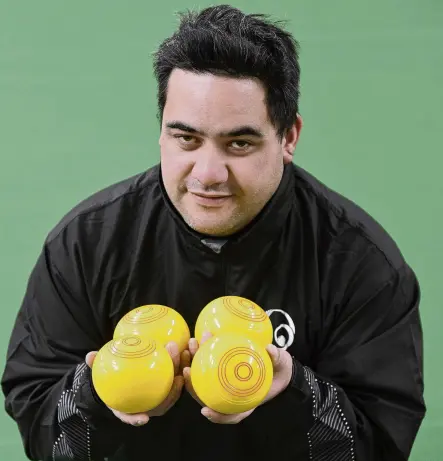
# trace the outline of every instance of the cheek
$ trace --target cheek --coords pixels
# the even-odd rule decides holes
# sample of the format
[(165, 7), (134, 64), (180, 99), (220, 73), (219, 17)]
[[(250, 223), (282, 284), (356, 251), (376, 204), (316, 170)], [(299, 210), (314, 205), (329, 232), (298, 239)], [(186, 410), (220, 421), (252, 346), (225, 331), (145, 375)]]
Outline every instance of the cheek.
[(253, 170), (256, 176), (256, 179), (261, 182), (266, 182), (266, 179), (272, 181), (275, 175), (278, 175), (278, 172), (282, 163), (282, 157), (278, 150), (279, 149), (268, 149), (260, 153), (260, 155), (255, 158), (251, 166), (251, 170)]
[(269, 157), (265, 154), (261, 154), (255, 156), (240, 158), (233, 164), (231, 169), (236, 181), (245, 195), (259, 195), (263, 192), (263, 187), (271, 180), (272, 174), (270, 171), (272, 169)]
[(174, 149), (168, 148), (168, 146), (162, 146), (161, 153), (161, 161), (162, 173), (164, 178), (164, 182), (170, 184), (178, 183), (186, 177), (192, 169), (192, 162), (189, 156), (183, 154)]

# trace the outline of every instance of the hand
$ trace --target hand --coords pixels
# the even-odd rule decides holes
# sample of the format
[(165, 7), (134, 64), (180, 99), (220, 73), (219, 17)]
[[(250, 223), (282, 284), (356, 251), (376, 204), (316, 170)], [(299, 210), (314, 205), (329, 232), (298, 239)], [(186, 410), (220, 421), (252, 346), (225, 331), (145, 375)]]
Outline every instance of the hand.
[[(166, 348), (172, 359), (174, 366), (174, 375), (175, 375), (171, 389), (165, 400), (157, 407), (147, 412), (133, 414), (129, 414), (118, 411), (108, 407), (114, 414), (118, 418), (124, 423), (136, 426), (146, 425), (151, 417), (164, 415), (177, 401), (181, 394), (184, 382), (183, 376), (178, 374), (180, 366), (180, 356), (178, 346), (175, 342), (171, 342), (166, 345)], [(95, 350), (87, 354), (85, 360), (88, 366), (91, 368), (97, 353)]]
[[(293, 363), (291, 355), (285, 350), (278, 348), (270, 343), (266, 348), (273, 365), (273, 379), (270, 390), (260, 406), (271, 400), (286, 389), (291, 380), (293, 369)], [(186, 351), (189, 356), (189, 361), (185, 364), (182, 360), (183, 366), (183, 374), (185, 382), (185, 388), (198, 403), (203, 407), (201, 412), (210, 422), (221, 424), (237, 424), (250, 415), (256, 408), (241, 413), (229, 415), (219, 413), (205, 406), (198, 398), (192, 386), (190, 364), (191, 361), (199, 347), (198, 342), (195, 338), (191, 338), (189, 342), (189, 351)], [(202, 336), (201, 345), (213, 335), (205, 332)]]

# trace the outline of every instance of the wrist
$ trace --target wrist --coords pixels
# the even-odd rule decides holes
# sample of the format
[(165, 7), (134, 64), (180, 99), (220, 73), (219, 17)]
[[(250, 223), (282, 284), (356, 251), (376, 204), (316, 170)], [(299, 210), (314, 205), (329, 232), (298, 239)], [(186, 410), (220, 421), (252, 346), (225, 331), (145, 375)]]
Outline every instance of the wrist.
[(77, 407), (84, 417), (92, 424), (97, 421), (108, 419), (117, 420), (110, 409), (105, 404), (98, 395), (93, 385), (91, 369), (88, 366), (83, 375), (76, 393), (75, 402)]

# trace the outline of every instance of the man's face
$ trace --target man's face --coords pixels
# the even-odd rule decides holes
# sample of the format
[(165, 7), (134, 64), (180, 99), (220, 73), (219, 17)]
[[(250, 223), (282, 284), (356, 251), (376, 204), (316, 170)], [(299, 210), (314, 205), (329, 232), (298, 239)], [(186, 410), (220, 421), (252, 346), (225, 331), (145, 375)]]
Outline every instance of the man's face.
[(168, 196), (187, 224), (196, 231), (215, 236), (224, 236), (232, 234), (247, 225), (262, 209), (275, 192), (281, 180), (284, 163), (292, 162), (292, 156), (301, 126), (301, 118), (281, 141), (277, 136), (275, 129), (269, 120), (265, 100), (265, 91), (260, 82), (253, 79), (241, 79), (194, 73), (175, 68), (170, 77), (160, 139), (162, 176)]

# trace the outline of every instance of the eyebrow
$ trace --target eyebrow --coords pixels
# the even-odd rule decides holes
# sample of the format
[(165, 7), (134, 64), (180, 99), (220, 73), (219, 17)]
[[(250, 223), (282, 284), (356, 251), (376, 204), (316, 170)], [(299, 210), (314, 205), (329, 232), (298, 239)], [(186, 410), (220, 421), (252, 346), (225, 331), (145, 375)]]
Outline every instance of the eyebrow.
[[(236, 128), (227, 132), (218, 133), (218, 137), (231, 137), (248, 136), (252, 136), (260, 138), (263, 138), (264, 136), (263, 132), (258, 129), (248, 125), (244, 125)], [(206, 133), (190, 126), (184, 123), (177, 121), (166, 123), (166, 127), (170, 129), (178, 129), (189, 133), (202, 135), (206, 135)]]

